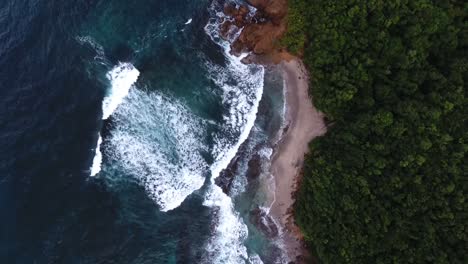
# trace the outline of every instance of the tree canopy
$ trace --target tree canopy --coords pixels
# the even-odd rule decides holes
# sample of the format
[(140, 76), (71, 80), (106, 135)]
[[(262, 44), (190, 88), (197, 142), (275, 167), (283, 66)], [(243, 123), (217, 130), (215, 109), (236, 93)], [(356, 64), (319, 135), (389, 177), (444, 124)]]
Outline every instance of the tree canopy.
[(468, 149), (468, 116), (466, 83), (468, 79), (468, 2), (453, 0), (289, 0), (288, 31), (282, 42), (293, 52), (300, 53), (311, 74), (311, 92), (315, 106), (326, 114), (330, 124), (328, 133), (310, 143), (311, 152), (306, 158), (303, 178), (295, 207), (296, 220), (320, 261), (326, 263), (468, 263), (468, 174), (466, 153)]

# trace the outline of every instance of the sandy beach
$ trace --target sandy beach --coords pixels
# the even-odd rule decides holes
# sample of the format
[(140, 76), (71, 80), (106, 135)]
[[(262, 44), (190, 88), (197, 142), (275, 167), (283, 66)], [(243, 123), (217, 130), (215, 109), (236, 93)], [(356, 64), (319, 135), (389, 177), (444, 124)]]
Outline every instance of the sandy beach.
[(294, 202), (293, 195), (297, 188), (297, 182), (304, 160), (304, 156), (308, 150), (308, 144), (312, 139), (325, 133), (326, 129), (323, 119), (323, 115), (314, 108), (308, 93), (308, 75), (303, 63), (296, 59), (288, 62), (282, 62), (283, 74), (286, 87), (286, 102), (285, 133), (275, 149), (271, 168), (271, 172), (274, 176), (276, 185), (275, 192), (275, 198), (270, 211), (272, 215), (279, 223), (283, 229), (282, 238), (290, 259), (294, 261), (297, 259), (297, 263), (302, 263), (297, 257), (306, 255), (299, 230), (294, 224), (292, 213), (292, 206)]

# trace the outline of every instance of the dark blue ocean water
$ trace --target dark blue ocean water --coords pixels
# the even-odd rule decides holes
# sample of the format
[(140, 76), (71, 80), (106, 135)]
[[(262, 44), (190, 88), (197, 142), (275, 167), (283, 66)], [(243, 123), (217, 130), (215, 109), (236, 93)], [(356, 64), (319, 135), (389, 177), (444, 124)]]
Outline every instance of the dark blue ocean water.
[[(266, 205), (263, 193), (268, 177), (248, 178), (249, 160), (254, 156), (267, 163), (275, 136), (281, 125), (282, 87), (276, 71), (257, 66), (245, 66), (227, 53), (226, 42), (219, 39), (214, 31), (218, 22), (215, 14), (222, 6), (207, 0), (145, 0), (131, 1), (65, 0), (61, 1), (31, 0), (0, 0), (0, 263), (261, 263), (273, 263), (274, 242), (253, 223), (252, 210)], [(98, 152), (103, 155), (96, 176), (91, 176)], [(229, 186), (224, 192), (213, 182), (226, 178)], [(111, 111), (105, 105), (106, 99), (117, 107)], [(103, 144), (96, 144), (101, 136)]]

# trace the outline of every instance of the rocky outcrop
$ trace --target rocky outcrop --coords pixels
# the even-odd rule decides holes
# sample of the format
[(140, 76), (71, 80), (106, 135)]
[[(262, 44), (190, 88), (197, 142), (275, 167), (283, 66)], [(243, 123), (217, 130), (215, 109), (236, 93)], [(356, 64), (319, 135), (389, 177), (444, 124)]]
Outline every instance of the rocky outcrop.
[(276, 225), (271, 216), (264, 211), (259, 208), (256, 208), (250, 211), (250, 222), (252, 223), (262, 232), (269, 238), (273, 238), (278, 237), (279, 233), (278, 227)]
[(240, 157), (242, 156), (242, 153), (241, 153), (235, 157), (230, 163), (225, 170), (222, 171), (219, 176), (215, 180), (215, 184), (219, 186), (223, 191), (225, 194), (229, 194), (229, 193), (231, 189), (234, 178), (238, 172), (239, 166)]
[(234, 23), (231, 23), (238, 27), (242, 27), (249, 21), (248, 16), (250, 12), (250, 11), (247, 6), (242, 6), (238, 7), (237, 8), (235, 4), (229, 3), (224, 6), (224, 14), (234, 19)]
[[(232, 42), (231, 51), (234, 55), (239, 55), (244, 52), (250, 52), (257, 56), (276, 56), (283, 52), (278, 43), (280, 39), (286, 30), (286, 23), (285, 19), (287, 12), (287, 0), (247, 0), (247, 3), (256, 9), (255, 12), (250, 12), (249, 6), (241, 5), (239, 6), (231, 3), (224, 5), (224, 14), (229, 18), (222, 24), (220, 29), (221, 35), (226, 38), (230, 38), (230, 33), (238, 30), (242, 28), (241, 34)], [(250, 62), (251, 58), (245, 61)]]
[(284, 17), (286, 16), (287, 12), (287, 0), (247, 0), (248, 3), (259, 10), (264, 13), (265, 17), (266, 17), (274, 23), (278, 25), (282, 23)]

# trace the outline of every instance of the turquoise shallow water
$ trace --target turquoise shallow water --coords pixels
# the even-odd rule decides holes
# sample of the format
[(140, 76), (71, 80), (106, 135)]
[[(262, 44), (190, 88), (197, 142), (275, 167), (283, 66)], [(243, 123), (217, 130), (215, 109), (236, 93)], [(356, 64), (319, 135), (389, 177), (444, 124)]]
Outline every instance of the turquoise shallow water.
[(281, 124), (282, 103), (282, 81), (275, 70), (253, 65), (247, 66), (228, 54), (228, 43), (218, 38), (216, 30), (219, 20), (216, 13), (222, 6), (222, 2), (178, 0), (164, 1), (58, 1), (8, 1), (0, 10), (0, 24), (6, 27), (0, 34), (1, 123), (0, 138), (3, 149), (1, 154), (0, 207), (2, 219), (0, 242), (0, 258), (12, 263), (258, 263), (273, 263), (279, 259), (276, 241), (259, 225), (255, 209), (265, 207), (265, 185), (268, 181), (268, 157)]

